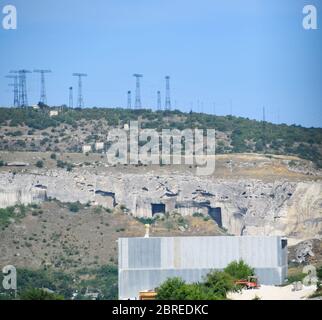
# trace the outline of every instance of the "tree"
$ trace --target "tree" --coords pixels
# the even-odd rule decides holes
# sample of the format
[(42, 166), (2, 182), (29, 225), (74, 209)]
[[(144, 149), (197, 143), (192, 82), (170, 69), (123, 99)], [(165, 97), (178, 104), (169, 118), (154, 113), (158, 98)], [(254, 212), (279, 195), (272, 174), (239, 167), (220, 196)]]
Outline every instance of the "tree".
[(36, 167), (39, 168), (43, 168), (44, 164), (44, 162), (40, 160), (36, 162)]
[(317, 267), (317, 275), (319, 280), (322, 281), (322, 267), (321, 265), (318, 269)]
[(157, 290), (157, 300), (219, 300), (223, 298), (214, 292), (209, 288), (202, 283), (197, 283), (189, 284), (185, 283), (182, 279), (178, 278), (170, 278), (161, 285)]
[(248, 265), (242, 260), (238, 261), (240, 262), (234, 261), (232, 262), (223, 270), (228, 274), (236, 281), (236, 280), (247, 279), (249, 276), (253, 276), (254, 274), (254, 269), (252, 268)]
[(261, 139), (257, 141), (255, 145), (255, 148), (257, 152), (260, 152), (264, 150), (265, 145), (263, 141), (263, 139), (262, 141)]
[(176, 278), (171, 278), (164, 282), (157, 290), (157, 300), (185, 300), (186, 295), (184, 291), (185, 283), (181, 278), (175, 277)]
[(64, 297), (53, 293), (48, 292), (42, 289), (41, 289), (31, 288), (33, 289), (28, 289), (22, 292), (19, 296), (20, 299), (23, 300), (64, 300)]
[(231, 263), (222, 271), (211, 271), (203, 280), (203, 282), (198, 283), (188, 284), (180, 278), (171, 278), (164, 282), (157, 290), (157, 299), (160, 300), (223, 300), (227, 299), (227, 293), (237, 291), (241, 288), (235, 285), (235, 280), (246, 279), (254, 274), (254, 270), (242, 260), (240, 261), (235, 261)]
[(181, 295), (185, 297), (184, 300), (222, 300), (222, 297), (214, 292), (209, 288), (207, 287), (202, 283), (195, 283), (193, 284), (186, 284), (182, 287), (181, 291)]
[(232, 277), (228, 274), (224, 272), (218, 271), (213, 271), (206, 276), (204, 282), (188, 284), (180, 278), (171, 278), (164, 282), (157, 290), (157, 300), (223, 300), (227, 299), (227, 293), (231, 291), (237, 291), (238, 289), (235, 285)]
[(222, 299), (226, 299), (227, 297), (228, 292), (233, 291), (237, 291), (237, 287), (235, 286), (233, 277), (229, 274), (225, 272), (219, 271), (213, 271), (207, 275), (205, 280), (204, 285), (210, 290), (218, 297)]

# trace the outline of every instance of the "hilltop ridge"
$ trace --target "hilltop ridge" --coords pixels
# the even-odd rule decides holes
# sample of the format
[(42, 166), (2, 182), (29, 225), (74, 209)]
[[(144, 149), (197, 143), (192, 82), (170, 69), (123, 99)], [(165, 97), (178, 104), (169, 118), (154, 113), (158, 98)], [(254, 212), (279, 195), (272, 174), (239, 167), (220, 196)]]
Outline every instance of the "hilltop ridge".
[[(21, 109), (5, 108), (0, 108), (0, 150), (9, 151), (33, 151), (41, 152), (45, 151), (62, 152), (81, 152), (83, 144), (93, 144), (97, 142), (106, 142), (106, 136), (111, 128), (122, 128), (131, 121), (138, 121), (142, 129), (149, 128), (158, 130), (167, 129), (216, 129), (216, 154), (243, 153), (257, 153), (281, 155), (293, 155), (314, 162), (317, 167), (322, 168), (322, 128), (307, 128), (296, 125), (276, 124), (239, 117), (231, 116), (219, 116), (192, 112), (185, 113), (178, 110), (170, 111), (154, 111), (146, 109), (136, 110), (106, 108), (74, 109), (62, 108), (57, 116), (49, 116), (49, 109), (37, 110), (30, 108)], [(105, 150), (110, 146), (106, 143)]]

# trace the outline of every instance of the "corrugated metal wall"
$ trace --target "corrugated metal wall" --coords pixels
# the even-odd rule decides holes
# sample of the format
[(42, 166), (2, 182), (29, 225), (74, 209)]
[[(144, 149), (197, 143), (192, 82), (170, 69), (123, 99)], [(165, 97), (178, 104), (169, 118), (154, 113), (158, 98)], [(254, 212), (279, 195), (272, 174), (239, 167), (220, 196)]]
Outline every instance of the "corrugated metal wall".
[(223, 269), (231, 262), (235, 260), (243, 260), (254, 268), (262, 284), (274, 284), (278, 285), (283, 283), (287, 273), (287, 246), (282, 249), (282, 237), (277, 237), (245, 236), (241, 237), (175, 237), (153, 238), (119, 238), (119, 295), (120, 299), (136, 298), (141, 290), (152, 290), (169, 277), (178, 276), (189, 282), (199, 281), (210, 271), (214, 269)]

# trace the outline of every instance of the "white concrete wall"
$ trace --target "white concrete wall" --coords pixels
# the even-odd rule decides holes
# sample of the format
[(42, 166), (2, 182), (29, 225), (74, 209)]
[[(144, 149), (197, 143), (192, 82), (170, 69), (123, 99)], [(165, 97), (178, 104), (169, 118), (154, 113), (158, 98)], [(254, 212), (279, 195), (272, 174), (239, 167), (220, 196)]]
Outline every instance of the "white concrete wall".
[[(281, 237), (242, 236), (230, 237), (182, 237), (144, 238), (119, 238), (119, 294), (121, 299), (133, 298), (133, 293), (153, 289), (168, 277), (180, 276), (188, 282), (200, 281), (209, 272), (215, 269), (220, 270), (226, 267), (230, 262), (243, 260), (253, 268), (259, 277), (260, 283), (280, 285), (284, 282), (287, 272), (287, 247), (282, 250)], [(142, 282), (137, 280), (142, 277)]]

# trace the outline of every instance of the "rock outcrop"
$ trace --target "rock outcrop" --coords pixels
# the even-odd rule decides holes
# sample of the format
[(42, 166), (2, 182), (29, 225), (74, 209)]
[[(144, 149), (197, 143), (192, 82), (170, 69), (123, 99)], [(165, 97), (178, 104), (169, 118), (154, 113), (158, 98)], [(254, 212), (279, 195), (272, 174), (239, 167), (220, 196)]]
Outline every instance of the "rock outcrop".
[(44, 200), (48, 197), (64, 202), (76, 202), (96, 204), (111, 208), (117, 205), (125, 205), (130, 214), (139, 217), (151, 217), (155, 214), (177, 212), (183, 215), (191, 215), (195, 213), (209, 214), (221, 227), (226, 229), (230, 234), (241, 235), (284, 235), (298, 239), (319, 238), (322, 234), (322, 182), (298, 182), (283, 180), (278, 180), (274, 182), (264, 182), (260, 180), (250, 179), (237, 180), (229, 179), (202, 178), (192, 175), (172, 174), (159, 176), (152, 172), (144, 175), (140, 174), (106, 172), (102, 174), (95, 174), (82, 169), (76, 169), (70, 173), (63, 170), (51, 170), (44, 172), (15, 174), (5, 173), (0, 174), (0, 208), (19, 203), (30, 203)]
[(4, 208), (16, 205), (27, 205), (33, 203), (37, 204), (47, 199), (47, 194), (46, 189), (36, 186), (28, 186), (20, 187), (14, 186), (16, 187), (0, 187), (0, 208)]

